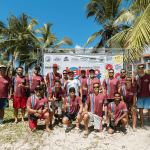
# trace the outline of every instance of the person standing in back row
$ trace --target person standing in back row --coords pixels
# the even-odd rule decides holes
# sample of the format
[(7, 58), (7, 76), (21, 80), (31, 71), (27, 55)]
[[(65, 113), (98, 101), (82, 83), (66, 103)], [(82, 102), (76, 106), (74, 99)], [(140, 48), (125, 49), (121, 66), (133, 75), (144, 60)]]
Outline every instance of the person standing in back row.
[(54, 84), (55, 80), (59, 80), (63, 77), (62, 76), (61, 74), (57, 72), (58, 68), (58, 65), (57, 64), (53, 64), (53, 72), (47, 74), (46, 79), (46, 89), (48, 89), (47, 97), (47, 99), (49, 94), (50, 88), (51, 90), (54, 86)]
[[(4, 127), (5, 125), (3, 123), (4, 113), (4, 109), (9, 107), (9, 104), (8, 99), (9, 101), (12, 97), (12, 82), (10, 78), (6, 76), (6, 67), (2, 65), (1, 67), (0, 65), (0, 127)], [(9, 95), (8, 97), (8, 93), (9, 91)]]
[(121, 86), (125, 85), (126, 78), (127, 78), (126, 74), (126, 70), (125, 69), (121, 69), (121, 73), (120, 71), (121, 75), (121, 76), (118, 77), (118, 79), (120, 83), (120, 87), (123, 87)]
[(15, 122), (13, 124), (19, 123), (18, 122), (18, 109), (22, 108), (21, 109), (22, 115), (22, 123), (24, 123), (24, 118), (26, 105), (27, 99), (26, 93), (26, 89), (29, 89), (29, 85), (30, 84), (26, 83), (26, 77), (25, 77), (21, 74), (23, 74), (23, 69), (22, 67), (18, 67), (17, 70), (17, 76), (12, 77), (12, 83), (14, 87), (14, 91), (13, 95), (14, 93), (13, 101), (13, 105), (15, 118)]
[(119, 91), (120, 86), (120, 82), (119, 82), (118, 78), (114, 78), (114, 70), (112, 69), (110, 69), (108, 73), (109, 75), (109, 77), (105, 79), (104, 78), (103, 85), (103, 94), (105, 94), (108, 104), (109, 103), (114, 101), (114, 93)]
[(144, 125), (143, 116), (143, 109), (147, 109), (148, 111), (148, 117), (150, 122), (150, 92), (149, 88), (150, 80), (150, 75), (144, 73), (144, 66), (145, 65), (142, 64), (138, 65), (138, 67), (139, 75), (138, 75), (134, 77), (134, 82), (133, 82), (138, 89), (138, 93), (137, 97), (138, 97), (137, 103), (137, 107), (139, 110), (141, 122), (141, 127), (140, 125), (141, 129)]
[(69, 73), (69, 80), (66, 82), (65, 89), (67, 92), (67, 96), (69, 96), (69, 91), (70, 87), (74, 87), (75, 89), (75, 95), (78, 96), (79, 96), (79, 90), (80, 92), (80, 97), (82, 100), (82, 92), (81, 85), (79, 81), (80, 80), (74, 79), (74, 73), (71, 69), (68, 73)]
[(90, 76), (87, 80), (88, 94), (90, 94), (94, 93), (93, 84), (95, 83), (99, 83), (99, 90), (103, 90), (102, 89), (101, 83), (99, 79), (95, 78), (95, 72), (92, 68), (91, 70), (90, 68), (89, 73)]
[(29, 87), (30, 91), (29, 89), (30, 96), (34, 95), (35, 90), (34, 90), (37, 85), (43, 86), (44, 85), (45, 85), (43, 76), (42, 76), (38, 73), (40, 73), (40, 67), (39, 66), (35, 66), (33, 72), (34, 73), (29, 74), (26, 76), (27, 82), (28, 84), (29, 82)]
[(82, 93), (83, 97), (82, 95), (82, 99), (83, 103), (85, 103), (87, 98), (88, 93), (88, 89), (87, 82), (88, 77), (85, 76), (85, 72), (86, 74), (85, 70), (81, 70), (81, 75), (83, 75), (78, 78), (78, 79), (81, 85)]

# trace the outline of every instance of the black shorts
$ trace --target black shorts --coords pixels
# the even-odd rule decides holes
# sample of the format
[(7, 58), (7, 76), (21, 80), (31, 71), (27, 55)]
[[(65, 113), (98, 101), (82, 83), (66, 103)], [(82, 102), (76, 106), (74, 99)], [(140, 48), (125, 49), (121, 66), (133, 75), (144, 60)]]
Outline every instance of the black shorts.
[(107, 99), (107, 103), (110, 104), (108, 103), (114, 102), (114, 99)]
[[(114, 130), (117, 126), (113, 125), (115, 126), (111, 125), (114, 124), (115, 121), (112, 122), (114, 123), (110, 122), (109, 127), (109, 128)], [(120, 120), (117, 125), (122, 125), (121, 120)]]

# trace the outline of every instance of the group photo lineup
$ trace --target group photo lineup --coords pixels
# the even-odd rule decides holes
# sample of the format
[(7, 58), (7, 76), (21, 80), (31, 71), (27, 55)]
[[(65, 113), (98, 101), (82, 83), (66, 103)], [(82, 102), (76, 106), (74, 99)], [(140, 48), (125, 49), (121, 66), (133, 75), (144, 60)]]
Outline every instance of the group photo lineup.
[(150, 0), (94, 0), (72, 1), (66, 0), (57, 2), (48, 0), (35, 2), (27, 0), (25, 4), (23, 1), (16, 0), (16, 1), (2, 2), (3, 6), (8, 6), (5, 10), (2, 6), (0, 21), (0, 149), (4, 150), (8, 149), (13, 150), (85, 150), (150, 150), (149, 142), (150, 136), (150, 14)]

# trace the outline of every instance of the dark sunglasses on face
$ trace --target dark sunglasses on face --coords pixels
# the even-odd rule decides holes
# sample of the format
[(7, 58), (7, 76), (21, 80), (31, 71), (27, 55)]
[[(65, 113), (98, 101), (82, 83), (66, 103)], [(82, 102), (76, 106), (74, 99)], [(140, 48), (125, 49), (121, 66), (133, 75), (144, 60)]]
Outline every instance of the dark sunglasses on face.
[(64, 73), (62, 74), (66, 74), (68, 73)]
[(140, 67), (137, 69), (143, 69), (145, 67)]
[(125, 80), (131, 82), (133, 81), (131, 80)]
[(54, 67), (52, 68), (56, 68), (58, 67)]
[(99, 86), (95, 86), (94, 88), (99, 88)]
[(125, 72), (120, 72), (123, 73), (127, 73)]
[(91, 72), (89, 73), (93, 73), (95, 72)]
[(75, 91), (70, 91), (70, 93), (75, 93)]
[(111, 73), (115, 73), (113, 72), (108, 72)]

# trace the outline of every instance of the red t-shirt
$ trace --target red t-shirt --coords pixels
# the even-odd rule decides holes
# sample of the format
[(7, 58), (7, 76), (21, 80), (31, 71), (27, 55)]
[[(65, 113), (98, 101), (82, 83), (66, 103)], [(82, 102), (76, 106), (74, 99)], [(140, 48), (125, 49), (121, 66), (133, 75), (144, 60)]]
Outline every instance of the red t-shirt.
[(87, 81), (88, 77), (82, 78), (83, 77), (79, 77), (78, 79), (81, 85), (82, 91), (82, 95), (88, 95), (88, 89), (87, 91), (83, 90), (83, 87), (88, 88), (87, 83)]
[[(34, 94), (35, 99), (34, 100), (34, 108), (31, 109), (38, 110), (39, 110), (41, 107), (43, 111), (44, 107), (48, 107), (48, 101), (46, 97), (42, 97), (39, 99), (38, 100)], [(26, 107), (27, 106), (31, 106), (32, 108), (32, 104), (31, 101), (32, 96), (30, 96), (27, 101)]]
[[(54, 73), (51, 75), (51, 73), (48, 73), (46, 77), (46, 81), (48, 81), (48, 91), (50, 91), (50, 89), (51, 87), (50, 87), (50, 83), (52, 84), (52, 88), (54, 85), (55, 80), (60, 80), (62, 78), (62, 75), (60, 73), (57, 73), (55, 74)], [(50, 81), (50, 75), (51, 75), (51, 78), (52, 80)], [(52, 83), (51, 82), (52, 82)]]
[[(139, 75), (140, 89), (140, 93), (138, 90), (138, 97), (150, 97), (150, 91), (149, 87), (150, 81), (150, 75), (146, 74), (142, 77), (140, 76)], [(137, 84), (136, 85), (137, 81), (137, 76), (134, 77), (134, 82), (133, 82), (136, 86)], [(138, 87), (139, 89), (139, 86)]]
[(126, 77), (122, 79), (121, 76), (117, 78), (120, 79), (119, 83), (120, 81), (120, 86), (126, 85), (125, 84), (125, 82), (127, 77)]
[(120, 86), (120, 82), (119, 82), (118, 78), (113, 78), (111, 81), (109, 78), (109, 89), (110, 93), (108, 95), (107, 92), (108, 88), (107, 90), (108, 86), (107, 88), (107, 79), (104, 79), (103, 83), (103, 87), (105, 87), (105, 94), (106, 96), (107, 94), (106, 99), (114, 99), (114, 93), (117, 92), (118, 92), (118, 86)]
[[(73, 101), (70, 97), (71, 107), (71, 113), (69, 114), (74, 114), (78, 111), (79, 107), (80, 104), (81, 106), (82, 102), (82, 101), (79, 96), (75, 96), (74, 100)], [(69, 99), (68, 98), (69, 97), (65, 98), (63, 105), (66, 105), (67, 101), (69, 104)], [(68, 113), (68, 109), (69, 109), (68, 107), (67, 111)]]
[(66, 80), (63, 78), (59, 79), (61, 83), (61, 86), (65, 87), (66, 82), (68, 79), (68, 78), (67, 76), (67, 80)]
[(120, 94), (123, 96), (124, 96), (124, 101), (128, 103), (133, 103), (133, 99), (134, 95), (137, 95), (137, 91), (136, 87), (132, 86), (131, 87), (130, 89), (126, 89), (126, 86), (125, 89), (125, 96), (123, 94), (123, 85), (120, 90)]
[(8, 87), (12, 85), (12, 82), (10, 78), (6, 76), (3, 78), (4, 77), (0, 77), (0, 98), (8, 98)]
[[(94, 94), (94, 114), (98, 115), (99, 117), (103, 117), (103, 104), (106, 103), (107, 103), (107, 101), (104, 94), (100, 93), (98, 94), (100, 95), (96, 96)], [(91, 94), (89, 95), (88, 96), (86, 102), (86, 103), (91, 105), (90, 106), (89, 112), (91, 112), (92, 106), (91, 102), (92, 104), (92, 99), (91, 98), (92, 94)]]
[[(99, 83), (101, 87), (101, 83), (99, 79), (95, 78), (92, 80), (90, 78), (87, 79), (87, 84), (86, 85), (88, 86), (88, 90), (90, 90), (90, 94), (94, 93), (93, 84), (97, 82), (98, 83)], [(90, 89), (88, 85), (89, 83), (89, 81), (90, 83)], [(90, 81), (88, 80), (90, 79)]]
[[(65, 92), (64, 88), (60, 88), (59, 92), (58, 93), (55, 89), (55, 94), (54, 98), (55, 96), (58, 100), (56, 101), (61, 101), (63, 96), (67, 95), (66, 94), (66, 90)], [(54, 94), (54, 90), (52, 89), (50, 89), (49, 93), (49, 97), (52, 98)]]
[[(124, 112), (127, 112), (127, 107), (125, 102), (120, 101), (119, 105), (117, 107), (114, 103), (114, 116), (115, 116), (114, 121), (115, 121), (122, 116)], [(111, 103), (109, 103), (108, 106), (107, 111), (109, 112), (113, 112), (112, 109), (111, 105), (113, 102)]]
[(43, 76), (39, 75), (36, 76), (32, 74), (28, 74), (26, 77), (27, 81), (26, 79), (27, 85), (29, 82), (30, 93), (34, 93), (35, 88), (38, 84), (39, 86), (41, 81), (44, 82), (44, 80)]
[(16, 75), (15, 79), (15, 81), (13, 76), (12, 78), (12, 83), (14, 86), (14, 94), (13, 92), (15, 98), (16, 97), (22, 97), (26, 96), (26, 90), (24, 88), (20, 87), (19, 88), (19, 84), (23, 83), (22, 84), (22, 85), (26, 85), (26, 82), (24, 78), (26, 77), (17, 77)]

